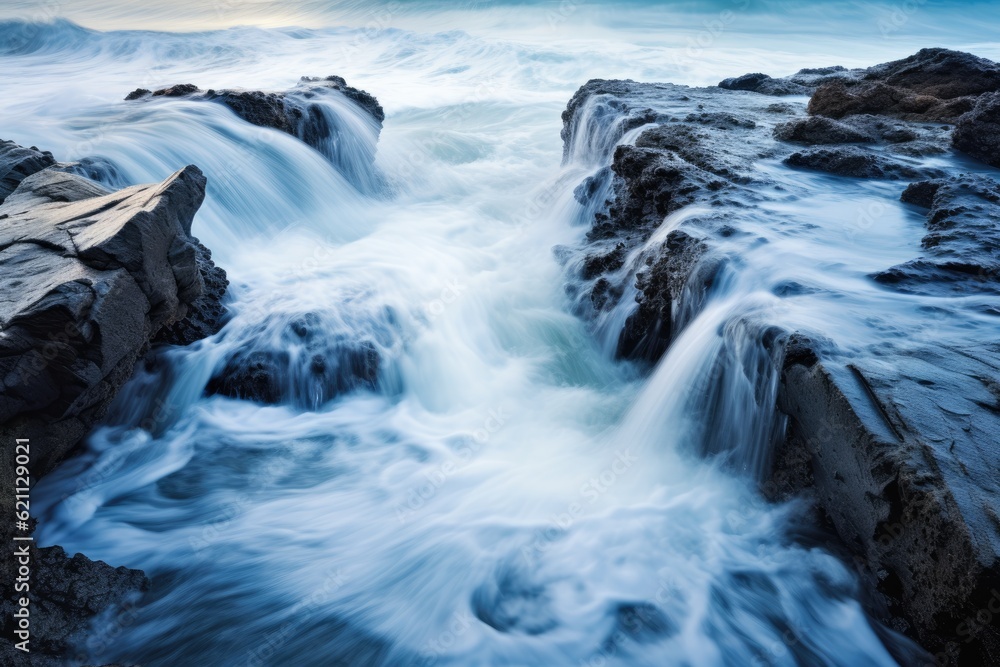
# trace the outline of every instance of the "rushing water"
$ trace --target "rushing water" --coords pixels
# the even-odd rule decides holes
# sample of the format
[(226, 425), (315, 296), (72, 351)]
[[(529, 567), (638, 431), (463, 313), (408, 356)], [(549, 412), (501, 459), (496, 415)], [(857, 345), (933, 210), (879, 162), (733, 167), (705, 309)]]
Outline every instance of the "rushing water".
[[(905, 642), (866, 618), (852, 570), (825, 550), (796, 541), (796, 506), (769, 506), (759, 499), (750, 480), (717, 459), (694, 456), (689, 443), (715, 441), (707, 453), (766, 440), (779, 425), (768, 406), (767, 380), (711, 368), (767, 368), (743, 342), (761, 312), (796, 325), (849, 322), (859, 302), (819, 296), (795, 309), (772, 294), (781, 280), (826, 284), (830, 293), (860, 292), (869, 305), (882, 297), (863, 275), (914, 256), (922, 233), (919, 217), (895, 203), (898, 191), (856, 182), (808, 205), (811, 224), (774, 239), (770, 261), (760, 251), (716, 291), (651, 375), (613, 360), (604, 332), (574, 316), (554, 247), (578, 245), (586, 229), (572, 191), (602, 160), (600, 147), (561, 166), (560, 113), (576, 86), (596, 76), (706, 83), (756, 67), (778, 72), (831, 61), (834, 44), (771, 53), (691, 46), (648, 31), (617, 17), (619, 33), (584, 25), (565, 4), (531, 8), (536, 21), (518, 42), (515, 10), (464, 11), (474, 30), (439, 30), (410, 3), (370, 15), (354, 3), (342, 22), (362, 28), (242, 28), (202, 33), (94, 32), (70, 23), (3, 24), (4, 137), (46, 148), (65, 160), (95, 155), (111, 160), (121, 183), (152, 182), (191, 162), (208, 174), (210, 190), (194, 229), (231, 277), (231, 320), (220, 334), (192, 346), (161, 351), (156, 364), (139, 372), (80, 455), (43, 481), (32, 495), (42, 508), (38, 539), (112, 563), (144, 569), (154, 585), (139, 607), (99, 620), (78, 664), (217, 665), (438, 664), (442, 665), (889, 664)], [(190, 81), (201, 86), (288, 89), (303, 75), (337, 74), (376, 95), (388, 111), (374, 168), (365, 161), (378, 131), (342, 100), (327, 103), (329, 116), (351, 129), (352, 144), (317, 152), (289, 135), (244, 124), (220, 105), (177, 100), (124, 104), (129, 89)], [(286, 344), (292, 356), (306, 353), (283, 336), (300, 325), (333, 344), (368, 344), (384, 358), (376, 387), (329, 400), (302, 378), (291, 378), (284, 404), (264, 406), (204, 392), (211, 375), (235, 350)], [(865, 250), (839, 226), (844, 210), (876, 205), (883, 207)], [(792, 192), (768, 214), (793, 220), (804, 212), (799, 198), (830, 183), (781, 175)], [(886, 43), (835, 61), (858, 66), (909, 53), (910, 44)], [(843, 327), (847, 349), (887, 330), (864, 321)], [(758, 446), (737, 467), (755, 471), (767, 463)], [(94, 20), (121, 28), (129, 19), (105, 9)], [(339, 16), (318, 11), (310, 24), (340, 25)], [(172, 10), (151, 3), (143, 27)], [(414, 29), (396, 28), (391, 11), (399, 11)], [(223, 2), (219, 17), (227, 20), (241, 5)], [(86, 22), (80, 3), (69, 3), (67, 14)], [(283, 23), (273, 5), (267, 23)]]

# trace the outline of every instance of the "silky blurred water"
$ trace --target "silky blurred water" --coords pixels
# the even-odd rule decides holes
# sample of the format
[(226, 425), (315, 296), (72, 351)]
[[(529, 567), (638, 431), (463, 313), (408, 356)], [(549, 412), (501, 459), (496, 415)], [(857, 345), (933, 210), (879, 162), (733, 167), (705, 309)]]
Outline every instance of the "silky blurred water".
[[(98, 622), (74, 664), (215, 665), (598, 665), (895, 664), (882, 640), (893, 635), (865, 617), (853, 572), (825, 550), (793, 541), (798, 507), (765, 505), (748, 477), (719, 457), (699, 458), (689, 444), (705, 437), (704, 395), (719, 355), (746, 358), (733, 344), (750, 337), (733, 329), (747, 312), (817, 329), (839, 328), (843, 348), (861, 347), (887, 331), (867, 316), (884, 300), (886, 319), (913, 317), (928, 302), (885, 296), (864, 275), (914, 256), (923, 230), (920, 216), (899, 204), (896, 186), (784, 174), (790, 194), (759, 221), (759, 233), (774, 240), (718, 291), (652, 373), (613, 360), (606, 336), (573, 315), (554, 247), (579, 245), (586, 230), (572, 189), (607, 158), (595, 153), (561, 165), (560, 113), (577, 86), (595, 77), (705, 84), (755, 69), (783, 75), (808, 65), (871, 65), (937, 42), (1000, 57), (986, 26), (923, 4), (880, 27), (893, 6), (761, 6), (747, 2), (703, 4), (475, 3), (459, 7), (428, 3), (101, 3), (69, 2), (5, 4), (3, 14), (47, 21), (0, 23), (3, 136), (71, 160), (95, 155), (112, 161), (123, 183), (151, 182), (193, 162), (209, 176), (208, 196), (193, 229), (229, 274), (231, 320), (219, 334), (192, 347), (161, 350), (156, 367), (140, 371), (80, 456), (38, 484), (39, 541), (147, 572), (154, 585), (139, 607)], [(185, 100), (121, 101), (130, 90), (190, 82), (206, 88), (288, 89), (303, 75), (330, 75), (375, 94), (388, 112), (372, 167), (360, 151), (320, 153), (286, 134), (245, 124), (220, 105)], [(370, 343), (383, 359), (377, 386), (323, 402), (306, 392), (275, 406), (204, 394), (210, 376), (237, 349), (280, 342), (288, 325), (307, 320), (325, 339)], [(729, 380), (731, 438), (771, 424), (737, 381)], [(326, 111), (354, 127), (360, 147), (374, 143), (376, 130), (343, 100), (333, 100)], [(792, 279), (824, 287), (799, 301), (774, 297), (772, 286)], [(877, 203), (880, 224), (845, 234), (843, 219)], [(805, 220), (809, 222), (777, 236), (768, 219)], [(988, 327), (964, 313), (955, 331)]]

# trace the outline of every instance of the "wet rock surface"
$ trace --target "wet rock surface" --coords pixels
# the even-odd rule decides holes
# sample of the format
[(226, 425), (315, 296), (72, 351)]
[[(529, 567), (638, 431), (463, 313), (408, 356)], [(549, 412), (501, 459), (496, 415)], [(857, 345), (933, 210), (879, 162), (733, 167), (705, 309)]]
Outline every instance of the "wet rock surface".
[(291, 315), (277, 314), (245, 331), (228, 334), (237, 337), (239, 342), (219, 364), (208, 383), (205, 392), (267, 404), (289, 404), (301, 409), (315, 410), (339, 396), (358, 390), (374, 390), (380, 387), (380, 372), (385, 370), (385, 355), (397, 333), (383, 310), (372, 315), (366, 311), (355, 319), (343, 320), (348, 308), (340, 313), (309, 312)]
[(302, 77), (296, 87), (284, 92), (227, 89), (217, 90), (203, 90), (193, 84), (179, 84), (153, 91), (141, 88), (131, 91), (124, 100), (131, 101), (164, 97), (187, 97), (218, 102), (230, 108), (236, 115), (250, 123), (279, 130), (302, 138), (311, 145), (315, 145), (317, 137), (310, 141), (310, 132), (316, 135), (324, 134), (323, 128), (311, 129), (308, 120), (316, 121), (316, 114), (309, 101), (317, 96), (334, 92), (342, 95), (367, 113), (380, 125), (385, 119), (384, 111), (375, 97), (365, 91), (348, 86), (345, 80), (338, 76), (322, 77)]
[(776, 79), (761, 73), (749, 73), (738, 77), (726, 79), (718, 84), (721, 89), (751, 91), (773, 96), (792, 95), (808, 95), (811, 91), (811, 87), (785, 79)]
[(909, 180), (944, 176), (944, 172), (932, 168), (922, 167), (911, 162), (887, 156), (871, 150), (851, 146), (849, 147), (821, 148), (797, 152), (784, 159), (784, 163), (790, 166), (826, 172), (837, 175), (861, 178), (872, 178), (896, 180)]
[(674, 336), (682, 327), (685, 322), (674, 322), (675, 317), (681, 317), (677, 307), (684, 299), (686, 285), (697, 275), (697, 283), (709, 289), (718, 267), (715, 263), (700, 261), (709, 250), (709, 246), (679, 229), (669, 233), (661, 248), (647, 258), (648, 267), (636, 274), (637, 308), (627, 319), (619, 339), (618, 354), (623, 357), (655, 360), (662, 356)]
[[(922, 240), (923, 256), (873, 275), (875, 280), (904, 292), (948, 296), (983, 294), (1000, 294), (1000, 209), (1000, 183), (983, 175), (962, 175), (952, 178), (913, 183), (900, 195), (903, 201), (927, 209), (927, 233)], [(987, 307), (987, 313), (1000, 314), (994, 307)]]
[[(912, 259), (871, 272), (870, 279), (889, 293), (962, 299), (969, 317), (997, 317), (1000, 186), (993, 175), (964, 173), (938, 158), (952, 152), (951, 123), (957, 122), (953, 146), (988, 163), (992, 159), (998, 66), (990, 61), (941, 49), (925, 49), (912, 57), (863, 70), (811, 69), (781, 80), (756, 74), (725, 81), (718, 89), (691, 89), (667, 84), (591, 81), (577, 92), (564, 115), (565, 155), (599, 165), (601, 150), (609, 167), (590, 177), (576, 192), (589, 233), (580, 249), (560, 249), (580, 312), (601, 336), (617, 336), (619, 356), (655, 362), (697, 314), (727, 270), (748, 249), (766, 242), (753, 232), (787, 194), (775, 166), (819, 171), (830, 176), (896, 181), (902, 201), (926, 214), (925, 234)], [(1000, 463), (1000, 347), (991, 341), (948, 334), (945, 318), (939, 330), (928, 324), (929, 334), (896, 343), (874, 343), (845, 357), (821, 330), (786, 335), (775, 400), (788, 425), (762, 483), (770, 498), (811, 497), (874, 593), (871, 612), (892, 627), (917, 639), (942, 664), (992, 664), (1000, 660), (1000, 636), (995, 626), (976, 621), (1000, 588)], [(790, 83), (815, 90), (807, 112), (794, 99), (776, 105), (770, 95), (796, 94)], [(787, 281), (773, 287), (778, 298), (795, 298), (815, 288)]]
[(0, 316), (5, 334), (2, 344), (3, 393), (0, 397), (0, 425), (3, 433), (39, 439), (32, 471), (39, 477), (52, 469), (98, 420), (139, 359), (164, 326), (173, 325), (174, 336), (193, 338), (194, 332), (212, 329), (218, 324), (190, 306), (206, 295), (204, 269), (217, 289), (225, 279), (211, 263), (207, 253), (190, 235), (191, 221), (204, 196), (205, 178), (196, 167), (185, 167), (160, 184), (135, 186), (114, 193), (88, 179), (58, 170), (43, 170), (25, 179), (0, 207), (0, 261), (6, 269)]
[[(93, 561), (80, 554), (70, 556), (59, 546), (40, 548), (30, 546), (32, 572), (30, 576), (31, 614), (30, 653), (26, 654), (5, 641), (0, 642), (0, 657), (4, 665), (34, 667), (66, 664), (67, 656), (75, 657), (78, 651), (85, 655), (89, 650), (99, 655), (102, 646), (120, 632), (116, 625), (127, 623), (134, 607), (151, 584), (142, 571), (121, 567), (113, 567), (101, 561)], [(9, 622), (17, 608), (17, 594), (6, 587), (0, 605), (5, 624)], [(4, 627), (4, 637), (13, 636), (13, 627)]]
[(782, 373), (779, 407), (791, 417), (788, 436), (779, 453), (779, 464), (766, 486), (796, 493), (808, 489), (815, 497), (843, 541), (853, 549), (859, 567), (881, 594), (890, 613), (906, 619), (913, 634), (945, 664), (992, 664), (1000, 650), (1000, 635), (994, 626), (975, 622), (1000, 584), (1000, 537), (995, 514), (998, 472), (996, 434), (1000, 428), (996, 379), (1000, 374), (1000, 347), (994, 345), (901, 349), (888, 359), (864, 358), (844, 368), (815, 360), (789, 359)]
[(841, 66), (818, 68), (805, 68), (790, 76), (777, 78), (761, 73), (750, 73), (737, 77), (724, 79), (718, 85), (721, 89), (749, 91), (772, 96), (801, 95), (810, 95), (821, 85), (833, 82), (856, 80), (863, 74), (864, 70), (850, 70)]
[[(771, 102), (764, 96), (729, 93), (720, 89), (695, 89), (683, 86), (594, 80), (578, 90), (564, 115), (563, 137), (567, 159), (585, 153), (596, 160), (603, 151), (610, 159), (610, 166), (584, 182), (575, 193), (591, 220), (585, 248), (569, 257), (584, 282), (576, 296), (579, 313), (597, 320), (632, 300), (641, 304), (618, 335), (618, 355), (627, 358), (655, 361), (678, 330), (698, 308), (689, 304), (682, 310), (677, 301), (683, 293), (705, 295), (723, 258), (716, 256), (702, 266), (701, 258), (711, 252), (697, 240), (706, 236), (724, 238), (736, 232), (730, 221), (714, 215), (711, 208), (728, 206), (741, 199), (756, 200), (755, 187), (768, 180), (753, 168), (754, 161), (776, 157), (786, 150), (773, 139), (774, 124), (783, 118), (766, 111)], [(666, 217), (697, 206), (700, 214), (686, 222), (684, 229), (663, 238), (653, 238)], [(614, 146), (620, 137), (638, 130), (633, 143)], [(679, 249), (676, 254), (661, 251), (670, 246)]]
[(35, 147), (26, 148), (7, 140), (1, 140), (0, 145), (0, 203), (15, 190), (24, 178), (55, 164), (55, 161), (51, 153), (40, 151)]
[[(50, 154), (5, 143), (4, 158), (17, 158), (4, 183), (17, 184), (0, 205), (0, 257), (4, 278), (0, 290), (0, 323), (4, 335), (0, 341), (0, 433), (6, 440), (31, 439), (31, 479), (38, 480), (66, 458), (104, 413), (150, 345), (159, 342), (189, 342), (219, 329), (222, 297), (227, 284), (224, 271), (213, 265), (209, 251), (191, 236), (191, 222), (204, 197), (206, 180), (197, 167), (186, 166), (159, 184), (139, 185), (115, 191), (80, 174), (105, 168), (97, 162), (55, 163)], [(143, 573), (88, 560), (82, 554), (69, 558), (58, 546), (32, 550), (32, 655), (26, 660), (5, 638), (0, 647), (5, 664), (65, 664), (66, 655), (83, 637), (99, 615), (108, 615), (148, 587)], [(14, 472), (12, 458), (2, 466), (4, 505), (13, 505)], [(5, 620), (16, 596), (11, 581), (4, 578), (1, 594)], [(6, 551), (2, 561), (5, 573), (13, 570), (13, 557)], [(2, 533), (10, 541), (9, 526)]]

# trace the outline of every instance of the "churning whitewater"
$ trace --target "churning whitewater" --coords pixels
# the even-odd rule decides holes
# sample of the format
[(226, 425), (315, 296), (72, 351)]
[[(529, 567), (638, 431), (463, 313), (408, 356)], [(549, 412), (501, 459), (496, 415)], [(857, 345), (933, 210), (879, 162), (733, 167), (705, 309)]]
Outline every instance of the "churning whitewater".
[[(147, 572), (153, 589), (124, 623), (99, 623), (75, 664), (326, 665), (895, 665), (884, 644), (894, 633), (866, 618), (850, 565), (798, 536), (797, 507), (768, 505), (754, 490), (780, 419), (773, 411), (774, 365), (743, 328), (781, 306), (768, 290), (777, 281), (818, 274), (818, 257), (833, 269), (822, 278), (878, 298), (862, 281), (865, 271), (913, 256), (921, 225), (876, 184), (850, 184), (835, 201), (808, 203), (817, 226), (834, 203), (883, 207), (879, 249), (840, 274), (836, 258), (859, 250), (854, 240), (833, 232), (794, 252), (777, 238), (769, 252), (801, 258), (770, 269), (762, 250), (726, 272), (652, 374), (614, 359), (614, 339), (628, 313), (620, 309), (593, 324), (575, 315), (572, 278), (553, 249), (579, 246), (593, 212), (573, 198), (574, 187), (609, 163), (615, 142), (635, 139), (594, 122), (577, 128), (563, 163), (560, 114), (576, 87), (595, 76), (702, 83), (746, 70), (728, 57), (677, 64), (676, 51), (622, 48), (596, 41), (520, 43), (450, 31), (241, 28), (202, 33), (100, 32), (60, 21), (35, 25), (0, 23), (0, 30), (19, 37), (0, 57), (10, 93), (1, 103), (9, 135), (71, 159), (97, 155), (103, 179), (115, 185), (157, 181), (189, 163), (208, 176), (208, 194), (193, 229), (230, 275), (230, 320), (219, 334), (187, 347), (165, 349), (126, 387), (82, 453), (38, 485), (39, 541)], [(300, 77), (332, 74), (374, 94), (388, 111), (382, 131), (342, 95), (319, 101), (341, 140), (318, 150), (283, 132), (249, 125), (222, 106), (176, 98), (124, 104), (128, 91), (190, 81), (204, 88), (289, 89)], [(280, 404), (267, 406), (206, 391), (215, 372), (235, 355), (277, 347), (289, 350), (291, 373)], [(310, 346), (319, 339), (326, 346), (371, 350), (383, 360), (371, 387), (331, 398), (309, 380)], [(852, 303), (813, 297), (787, 318), (846, 318)], [(61, 104), (31, 82), (41, 69), (75, 104)], [(795, 217), (804, 205), (792, 196), (776, 216)], [(662, 239), (687, 211), (667, 219), (651, 243)], [(808, 193), (811, 176), (788, 190)], [(847, 325), (845, 337), (873, 335)]]

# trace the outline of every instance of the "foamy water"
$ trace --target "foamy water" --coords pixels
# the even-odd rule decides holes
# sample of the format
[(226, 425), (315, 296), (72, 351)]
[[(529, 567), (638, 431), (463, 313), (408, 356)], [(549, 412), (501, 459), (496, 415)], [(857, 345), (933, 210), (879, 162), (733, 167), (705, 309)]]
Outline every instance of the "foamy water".
[[(210, 178), (208, 196), (193, 229), (230, 275), (232, 319), (219, 334), (190, 347), (162, 350), (157, 368), (139, 373), (80, 456), (66, 463), (32, 492), (41, 509), (38, 540), (147, 572), (154, 587), (137, 609), (97, 624), (77, 663), (248, 665), (593, 665), (896, 664), (882, 641), (893, 634), (865, 618), (853, 572), (827, 551), (792, 541), (797, 507), (768, 506), (751, 483), (767, 454), (747, 450), (736, 467), (699, 456), (695, 444), (728, 439), (748, 450), (764, 442), (776, 416), (730, 375), (709, 372), (722, 354), (736, 368), (756, 352), (742, 323), (773, 319), (818, 330), (840, 322), (844, 349), (861, 346), (888, 330), (856, 313), (888, 298), (864, 279), (866, 273), (911, 258), (918, 249), (922, 222), (886, 185), (784, 176), (792, 193), (769, 214), (802, 222), (802, 197), (823, 190), (829, 198), (808, 208), (810, 224), (772, 245), (782, 263), (759, 252), (721, 286), (651, 375), (613, 360), (607, 336), (574, 316), (554, 247), (578, 245), (586, 230), (572, 189), (607, 158), (599, 149), (561, 165), (560, 113), (576, 87), (594, 76), (704, 84), (755, 69), (781, 74), (815, 64), (868, 65), (926, 46), (926, 16), (914, 15), (888, 39), (845, 53), (841, 39), (789, 38), (787, 50), (767, 50), (755, 35), (768, 14), (742, 13), (706, 46), (686, 41), (725, 6), (705, 12), (670, 34), (668, 17), (647, 6), (631, 15), (601, 5), (487, 6), (450, 10), (415, 4), (341, 7), (339, 12), (300, 5), (219, 6), (214, 17), (151, 3), (141, 16), (104, 6), (90, 24), (106, 28), (161, 26), (178, 30), (246, 22), (268, 25), (196, 33), (96, 32), (71, 24), (0, 24), (8, 45), (0, 57), (10, 94), (3, 96), (4, 137), (46, 148), (63, 160), (96, 155), (112, 161), (122, 182), (150, 182), (192, 162)], [(377, 132), (344, 100), (332, 99), (325, 111), (352, 128), (359, 149), (318, 152), (286, 134), (245, 124), (220, 105), (180, 100), (123, 103), (131, 89), (189, 82), (208, 88), (288, 89), (303, 75), (337, 74), (374, 94), (388, 111), (373, 169), (363, 159)], [(306, 382), (274, 407), (204, 393), (212, 373), (237, 349), (284, 343), (283, 332), (303, 321), (326, 340), (371, 344), (384, 359), (376, 386), (327, 401)], [(876, 243), (859, 243), (842, 229), (841, 215), (882, 205)], [(827, 285), (829, 292), (794, 303), (773, 297), (771, 286), (790, 279)], [(705, 378), (725, 383), (721, 404), (706, 404)], [(87, 23), (86, 4), (69, 3), (53, 12)], [(905, 321), (928, 303), (887, 304)], [(705, 413), (723, 425), (706, 436)], [(37, 16), (17, 3), (9, 12)], [(773, 235), (762, 215), (759, 233)]]

